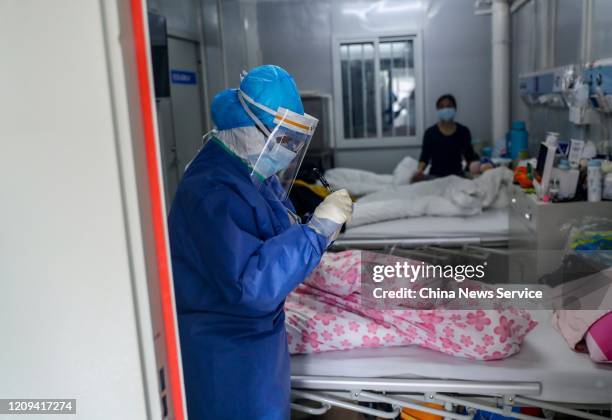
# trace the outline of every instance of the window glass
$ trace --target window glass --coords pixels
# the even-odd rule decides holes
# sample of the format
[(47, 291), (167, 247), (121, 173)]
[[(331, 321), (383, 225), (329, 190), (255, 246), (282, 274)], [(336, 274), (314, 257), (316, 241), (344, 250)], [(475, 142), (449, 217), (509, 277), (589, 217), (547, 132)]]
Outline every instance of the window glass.
[(341, 46), (341, 62), (344, 130), (345, 138), (362, 138), (377, 137), (374, 92), (374, 43), (354, 43), (352, 44), (345, 44)]
[(345, 139), (354, 139), (394, 137), (416, 137), (416, 83), (414, 59), (414, 42), (410, 39), (384, 39), (379, 42), (364, 42), (344, 43), (340, 44), (340, 58), (343, 128)]
[(382, 137), (412, 136), (416, 135), (416, 123), (415, 96), (416, 82), (414, 68), (413, 41), (386, 41), (380, 43), (380, 85), (382, 128)]

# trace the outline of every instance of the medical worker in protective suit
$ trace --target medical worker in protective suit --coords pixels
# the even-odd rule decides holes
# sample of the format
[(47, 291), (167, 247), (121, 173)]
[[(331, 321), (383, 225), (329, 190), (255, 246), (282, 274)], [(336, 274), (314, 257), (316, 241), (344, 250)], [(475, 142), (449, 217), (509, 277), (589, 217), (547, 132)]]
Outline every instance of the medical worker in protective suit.
[(208, 135), (204, 146), (187, 168), (178, 188), (169, 217), (169, 229), (188, 413), (190, 419), (289, 419), (290, 368), (283, 309), (285, 297), (309, 275), (352, 212), (352, 203), (345, 189), (332, 193), (316, 209), (312, 218), (304, 223), (295, 215), (287, 196), (318, 120), (305, 114), (293, 77), (280, 67), (267, 65), (253, 69), (243, 77), (239, 88), (221, 92), (212, 100), (211, 111), (216, 129)]

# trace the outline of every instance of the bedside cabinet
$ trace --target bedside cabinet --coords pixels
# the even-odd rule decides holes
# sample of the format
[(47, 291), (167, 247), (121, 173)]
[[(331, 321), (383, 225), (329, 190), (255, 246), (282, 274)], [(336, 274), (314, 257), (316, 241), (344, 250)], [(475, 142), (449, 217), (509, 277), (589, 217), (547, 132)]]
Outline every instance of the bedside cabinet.
[(514, 277), (518, 276), (525, 282), (536, 282), (542, 275), (550, 273), (558, 268), (563, 258), (566, 236), (566, 231), (562, 228), (570, 222), (579, 222), (586, 216), (594, 216), (612, 218), (612, 201), (590, 202), (545, 203), (537, 200), (535, 194), (526, 194), (516, 185), (512, 192), (509, 213), (509, 246), (511, 251), (510, 264), (509, 270)]

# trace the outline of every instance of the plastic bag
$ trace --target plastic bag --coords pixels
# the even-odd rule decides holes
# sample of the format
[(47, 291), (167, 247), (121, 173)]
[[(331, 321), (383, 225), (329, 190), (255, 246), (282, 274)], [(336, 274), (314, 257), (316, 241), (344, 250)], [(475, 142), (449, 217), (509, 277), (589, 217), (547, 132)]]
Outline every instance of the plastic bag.
[(573, 254), (577, 254), (605, 267), (612, 267), (612, 218), (586, 216), (581, 220), (568, 223), (562, 227), (562, 231), (566, 231), (566, 235), (565, 251), (566, 255)]

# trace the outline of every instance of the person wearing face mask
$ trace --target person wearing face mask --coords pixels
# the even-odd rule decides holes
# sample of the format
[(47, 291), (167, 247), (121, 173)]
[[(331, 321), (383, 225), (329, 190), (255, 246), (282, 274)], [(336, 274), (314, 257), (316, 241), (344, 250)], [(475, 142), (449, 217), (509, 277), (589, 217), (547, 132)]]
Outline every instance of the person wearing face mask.
[(467, 127), (455, 122), (455, 117), (457, 110), (457, 103), (454, 95), (444, 94), (436, 102), (438, 122), (426, 130), (423, 141), (421, 154), (417, 171), (412, 178), (412, 183), (427, 178), (424, 174), (426, 168), (430, 163), (429, 177), (442, 177), (450, 175), (464, 175), (463, 160), (467, 163), (468, 167), (470, 163), (479, 159), (471, 144), (471, 133)]
[(294, 79), (280, 67), (268, 65), (255, 68), (242, 77), (239, 89), (228, 89), (216, 95), (210, 107), (216, 129), (204, 138), (208, 141), (187, 168), (181, 180), (169, 214), (169, 232), (187, 407), (190, 419), (250, 418), (257, 419), (288, 419), (290, 414), (290, 363), (284, 321), (284, 299), (318, 264), (322, 255), (352, 214), (352, 201), (345, 189), (332, 193), (315, 209), (313, 217), (304, 224), (296, 215), (287, 196), (318, 121), (305, 113)]

